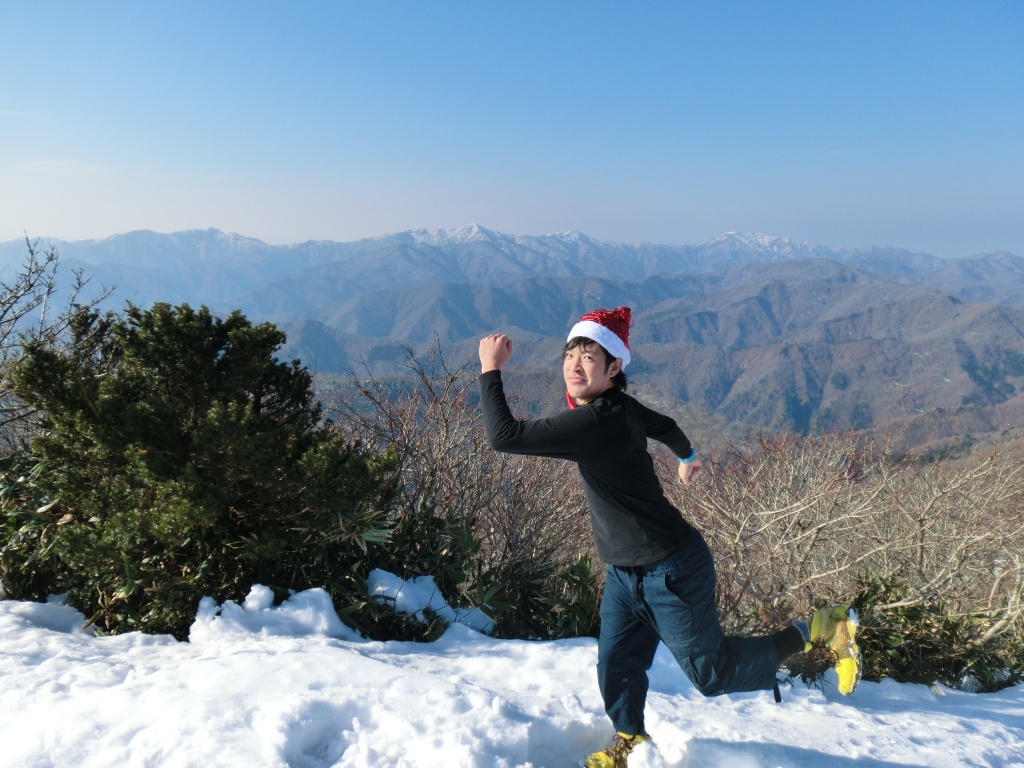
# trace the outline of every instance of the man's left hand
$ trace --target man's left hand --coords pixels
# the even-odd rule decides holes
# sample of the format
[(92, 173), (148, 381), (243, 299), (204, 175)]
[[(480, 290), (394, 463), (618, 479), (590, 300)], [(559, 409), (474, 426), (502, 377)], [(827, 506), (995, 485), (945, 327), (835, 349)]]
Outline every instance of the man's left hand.
[(695, 477), (702, 468), (702, 464), (699, 458), (695, 458), (691, 461), (686, 463), (679, 462), (678, 473), (681, 480), (685, 485), (689, 485), (693, 483)]

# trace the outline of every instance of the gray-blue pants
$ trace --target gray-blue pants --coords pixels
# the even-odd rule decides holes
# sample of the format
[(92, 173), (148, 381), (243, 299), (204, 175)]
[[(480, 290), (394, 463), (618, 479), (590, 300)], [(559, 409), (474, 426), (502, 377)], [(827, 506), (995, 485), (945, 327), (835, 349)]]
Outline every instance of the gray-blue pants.
[(706, 696), (736, 692), (774, 689), (780, 659), (774, 635), (749, 638), (723, 636), (715, 602), (716, 579), (713, 558), (702, 536), (695, 529), (684, 547), (672, 556), (651, 565), (628, 567), (609, 566), (600, 609), (601, 622), (598, 668), (599, 683), (607, 712), (618, 732), (631, 735), (644, 732), (644, 707), (649, 684), (647, 673), (653, 662), (659, 640), (664, 642), (694, 686)]

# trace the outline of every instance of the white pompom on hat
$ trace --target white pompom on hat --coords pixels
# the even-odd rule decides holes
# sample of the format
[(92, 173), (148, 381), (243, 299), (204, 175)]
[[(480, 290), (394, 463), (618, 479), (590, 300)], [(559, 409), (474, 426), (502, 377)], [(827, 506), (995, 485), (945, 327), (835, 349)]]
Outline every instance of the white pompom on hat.
[(631, 308), (619, 306), (613, 310), (600, 309), (584, 314), (568, 333), (567, 341), (580, 337), (586, 338), (601, 344), (613, 357), (622, 359), (622, 370), (627, 366), (631, 358), (628, 342)]

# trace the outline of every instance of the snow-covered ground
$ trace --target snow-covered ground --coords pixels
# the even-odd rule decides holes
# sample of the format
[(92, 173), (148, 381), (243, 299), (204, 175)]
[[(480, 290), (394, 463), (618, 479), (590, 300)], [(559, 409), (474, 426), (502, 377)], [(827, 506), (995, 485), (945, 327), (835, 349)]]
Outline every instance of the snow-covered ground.
[[(602, 710), (595, 677), (596, 641), (585, 639), (541, 643), (494, 640), (463, 625), (452, 625), (435, 644), (365, 641), (342, 625), (324, 591), (302, 592), (273, 608), (267, 591), (256, 587), (243, 605), (202, 603), (187, 643), (138, 633), (100, 638), (80, 631), (85, 619), (66, 605), (0, 601), (0, 766), (15, 768), (143, 766), (252, 768), (286, 766), (293, 768), (353, 767), (566, 768), (578, 765), (582, 755), (606, 745), (612, 732)], [(841, 697), (833, 689), (783, 688), (783, 704), (776, 704), (770, 692), (704, 699), (690, 685), (667, 653), (659, 653), (652, 671), (647, 726), (655, 739), (633, 753), (630, 767), (773, 768), (780, 765), (831, 768), (918, 766), (1024, 766), (1024, 685), (993, 694), (973, 694), (891, 682), (863, 683), (853, 697)]]

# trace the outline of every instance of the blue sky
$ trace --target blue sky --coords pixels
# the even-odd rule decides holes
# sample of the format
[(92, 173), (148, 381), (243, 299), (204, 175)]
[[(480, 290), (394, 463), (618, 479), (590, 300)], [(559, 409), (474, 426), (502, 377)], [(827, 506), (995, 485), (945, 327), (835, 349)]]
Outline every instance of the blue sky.
[(1006, 249), (1024, 257), (1024, 2), (836, 2), (495, 2), (240, 2), (0, 2), (0, 241), (22, 237), (97, 238), (136, 229), (167, 231), (212, 227), (280, 244), (319, 239), (350, 240), (411, 228), (451, 228), (471, 223), (520, 235), (577, 229), (603, 241), (693, 243), (729, 231), (767, 233), (837, 246), (890, 245), (952, 257)]

